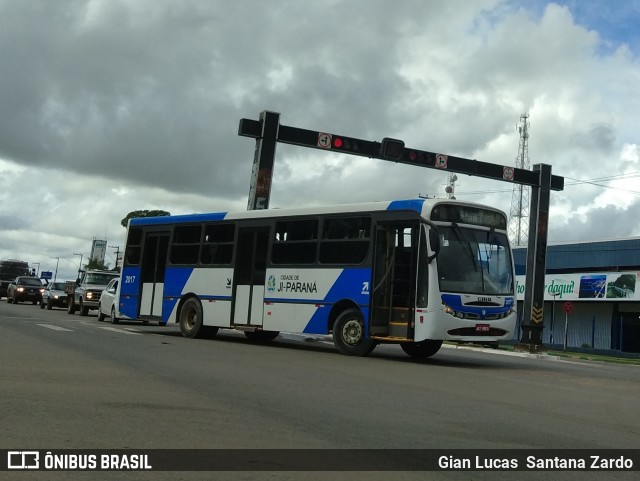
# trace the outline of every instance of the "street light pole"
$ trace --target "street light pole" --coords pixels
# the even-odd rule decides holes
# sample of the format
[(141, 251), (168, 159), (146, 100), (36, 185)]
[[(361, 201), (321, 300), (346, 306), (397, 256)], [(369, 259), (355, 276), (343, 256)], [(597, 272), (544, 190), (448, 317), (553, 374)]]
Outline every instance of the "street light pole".
[(554, 344), (553, 343), (553, 333), (555, 317), (555, 302), (556, 296), (561, 294), (559, 292), (555, 292), (550, 294), (553, 296), (552, 303), (552, 313), (551, 317), (550, 336), (550, 345)]
[(82, 268), (82, 266), (83, 254), (81, 253), (73, 253), (73, 255), (80, 256), (80, 261), (79, 265), (77, 279), (78, 277), (79, 279)]
[(60, 257), (52, 257), (50, 258), (55, 259), (57, 260), (56, 267), (55, 271), (54, 276), (53, 282), (55, 282), (57, 278), (57, 274), (59, 263), (59, 261)]

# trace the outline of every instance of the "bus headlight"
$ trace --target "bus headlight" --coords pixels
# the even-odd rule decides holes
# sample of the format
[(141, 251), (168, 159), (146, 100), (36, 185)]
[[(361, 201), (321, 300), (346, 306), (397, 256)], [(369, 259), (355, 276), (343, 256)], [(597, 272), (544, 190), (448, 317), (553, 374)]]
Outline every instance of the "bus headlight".
[(444, 312), (455, 317), (460, 318), (464, 318), (464, 314), (455, 310), (449, 306), (445, 305), (444, 310)]

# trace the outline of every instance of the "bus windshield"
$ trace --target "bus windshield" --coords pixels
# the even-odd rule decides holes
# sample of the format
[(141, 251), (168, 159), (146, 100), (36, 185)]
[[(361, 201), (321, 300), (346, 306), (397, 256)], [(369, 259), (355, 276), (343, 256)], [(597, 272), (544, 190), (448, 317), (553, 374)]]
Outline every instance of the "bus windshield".
[(499, 295), (513, 295), (513, 283), (512, 264), (506, 235), (492, 230), (482, 230), (460, 227), (455, 223), (449, 226), (439, 226), (441, 249), (437, 259), (441, 292), (472, 294)]

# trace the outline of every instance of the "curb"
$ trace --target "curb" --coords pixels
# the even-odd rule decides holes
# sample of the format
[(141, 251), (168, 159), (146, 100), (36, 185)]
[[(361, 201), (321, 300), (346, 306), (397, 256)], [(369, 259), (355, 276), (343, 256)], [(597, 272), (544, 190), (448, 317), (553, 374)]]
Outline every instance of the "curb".
[(468, 346), (454, 345), (443, 343), (442, 348), (466, 350), (477, 352), (484, 352), (494, 354), (513, 356), (518, 357), (522, 357), (545, 360), (560, 360), (562, 357), (546, 354), (534, 354), (530, 353), (509, 351), (503, 349), (481, 348), (483, 347)]

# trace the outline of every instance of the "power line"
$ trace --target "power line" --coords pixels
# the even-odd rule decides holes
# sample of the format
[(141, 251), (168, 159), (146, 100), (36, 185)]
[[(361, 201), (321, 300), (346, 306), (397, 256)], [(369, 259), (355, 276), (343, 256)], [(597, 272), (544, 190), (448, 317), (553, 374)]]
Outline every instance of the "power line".
[[(633, 173), (623, 174), (613, 176), (590, 179), (577, 179), (565, 176), (563, 177), (572, 181), (572, 182), (565, 183), (565, 188), (578, 185), (585, 184), (593, 185), (598, 187), (623, 191), (635, 194), (640, 196), (640, 192), (597, 183), (599, 181), (616, 180), (620, 180), (640, 177), (640, 172), (631, 172)], [(479, 195), (511, 192), (511, 189), (500, 189), (498, 190), (472, 191), (467, 192), (463, 191), (457, 191), (457, 195)]]
[[(640, 195), (640, 191), (635, 191), (618, 187), (600, 184), (596, 182), (593, 182), (588, 180), (584, 180), (576, 179), (565, 176), (565, 179), (569, 179), (575, 182), (575, 183), (565, 185), (564, 187), (577, 185), (582, 184), (587, 184), (603, 188), (612, 189), (621, 191), (635, 194), (636, 195)], [(621, 177), (615, 180), (619, 180), (623, 178), (628, 178), (626, 177)]]
[(597, 181), (614, 180), (619, 179), (632, 178), (640, 176), (640, 172), (631, 172), (631, 173), (615, 175), (613, 176), (604, 177), (592, 179), (588, 179), (586, 180), (593, 181)]

